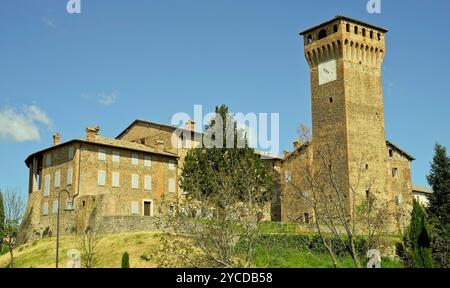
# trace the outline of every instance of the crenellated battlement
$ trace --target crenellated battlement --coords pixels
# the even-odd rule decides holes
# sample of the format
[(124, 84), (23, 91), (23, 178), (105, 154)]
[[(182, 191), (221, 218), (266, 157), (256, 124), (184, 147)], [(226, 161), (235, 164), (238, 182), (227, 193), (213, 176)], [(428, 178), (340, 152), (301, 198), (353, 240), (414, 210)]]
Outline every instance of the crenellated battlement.
[(304, 48), (305, 56), (311, 68), (315, 67), (319, 64), (327, 61), (331, 59), (340, 59), (371, 67), (381, 67), (385, 53), (385, 37), (386, 29), (378, 27), (350, 18), (342, 16), (338, 16), (331, 20), (299, 33), (304, 37)]

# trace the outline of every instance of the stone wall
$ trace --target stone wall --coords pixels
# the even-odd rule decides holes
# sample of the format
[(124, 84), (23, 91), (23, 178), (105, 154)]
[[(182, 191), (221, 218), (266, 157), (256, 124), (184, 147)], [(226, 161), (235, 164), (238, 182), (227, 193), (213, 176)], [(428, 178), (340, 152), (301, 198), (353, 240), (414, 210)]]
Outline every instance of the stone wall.
[(102, 219), (102, 227), (104, 232), (110, 234), (131, 232), (144, 231), (150, 231), (165, 230), (165, 222), (162, 218), (156, 217), (132, 216), (104, 216)]

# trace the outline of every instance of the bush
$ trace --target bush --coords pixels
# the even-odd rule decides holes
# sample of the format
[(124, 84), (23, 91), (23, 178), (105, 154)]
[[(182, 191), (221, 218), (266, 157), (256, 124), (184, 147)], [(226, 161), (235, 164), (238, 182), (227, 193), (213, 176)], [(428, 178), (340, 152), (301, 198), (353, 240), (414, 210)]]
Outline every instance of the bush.
[(124, 268), (130, 268), (129, 265), (129, 254), (126, 252), (124, 252), (122, 256), (122, 262), (121, 267)]

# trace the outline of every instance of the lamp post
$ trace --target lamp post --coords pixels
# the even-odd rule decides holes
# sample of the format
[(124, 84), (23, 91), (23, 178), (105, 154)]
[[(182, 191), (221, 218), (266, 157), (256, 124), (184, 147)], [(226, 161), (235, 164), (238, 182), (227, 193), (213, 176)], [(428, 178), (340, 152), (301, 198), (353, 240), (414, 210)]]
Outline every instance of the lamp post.
[(59, 254), (59, 229), (60, 209), (60, 204), (61, 196), (64, 192), (65, 193), (68, 195), (68, 200), (65, 206), (64, 211), (73, 211), (74, 209), (73, 204), (73, 200), (70, 196), (70, 192), (64, 189), (59, 193), (58, 198), (57, 217), (56, 237), (56, 268), (58, 268)]

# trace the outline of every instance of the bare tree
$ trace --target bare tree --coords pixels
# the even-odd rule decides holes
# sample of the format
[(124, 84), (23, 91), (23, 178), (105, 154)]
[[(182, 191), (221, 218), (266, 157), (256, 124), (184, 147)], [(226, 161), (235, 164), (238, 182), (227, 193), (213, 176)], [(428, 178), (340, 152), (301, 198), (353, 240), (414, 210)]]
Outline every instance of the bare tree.
[[(189, 194), (177, 204), (167, 201), (164, 209), (170, 206), (175, 209), (176, 213), (165, 218), (166, 226), (170, 228), (170, 232), (161, 235), (161, 252), (157, 260), (160, 267), (223, 267), (227, 268), (238, 267), (249, 267), (253, 266), (255, 244), (260, 234), (259, 224), (264, 214), (270, 210), (263, 195), (268, 194), (263, 191), (248, 189), (246, 195), (238, 194), (234, 181), (228, 171), (222, 171), (216, 175), (214, 186), (219, 188), (218, 193), (206, 196), (200, 193), (196, 195)], [(249, 177), (242, 184), (248, 187), (257, 187), (255, 178)], [(244, 172), (246, 167), (237, 165), (234, 169), (242, 169)]]
[(99, 243), (103, 240), (105, 236), (102, 222), (98, 207), (94, 207), (89, 217), (87, 225), (84, 226), (77, 237), (78, 245), (83, 263), (84, 268), (93, 268), (95, 265), (97, 246), (98, 248)]
[(6, 244), (10, 257), (9, 267), (12, 268), (14, 267), (14, 250), (17, 245), (17, 236), (18, 232), (22, 219), (25, 209), (25, 202), (18, 189), (8, 188), (3, 192), (4, 211), (4, 216), (3, 241), (4, 245)]
[[(342, 171), (347, 171), (341, 160), (340, 147), (341, 140), (337, 137), (329, 142), (322, 142), (319, 148), (312, 140), (305, 142), (296, 156), (286, 162), (284, 169), (290, 173), (285, 177), (286, 189), (285, 200), (298, 199), (290, 204), (298, 206), (298, 201), (302, 201), (304, 211), (313, 211), (315, 227), (335, 267), (337, 266), (337, 259), (335, 250), (336, 244), (347, 251), (352, 258), (356, 267), (361, 267), (360, 259), (365, 255), (359, 255), (356, 240), (357, 236), (362, 235), (366, 236), (368, 247), (374, 245), (378, 232), (384, 230), (386, 223), (387, 204), (382, 201), (378, 191), (372, 191), (371, 185), (375, 179), (364, 179), (365, 194), (362, 187), (363, 156), (357, 161), (355, 175), (350, 182)], [(312, 139), (307, 134), (309, 130), (301, 127), (299, 131), (304, 134), (302, 139)], [(301, 216), (294, 215), (293, 219), (305, 221)]]

